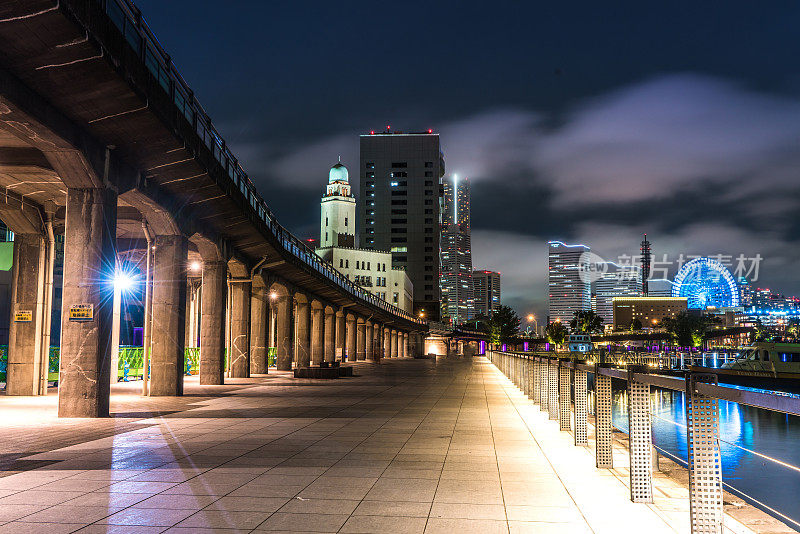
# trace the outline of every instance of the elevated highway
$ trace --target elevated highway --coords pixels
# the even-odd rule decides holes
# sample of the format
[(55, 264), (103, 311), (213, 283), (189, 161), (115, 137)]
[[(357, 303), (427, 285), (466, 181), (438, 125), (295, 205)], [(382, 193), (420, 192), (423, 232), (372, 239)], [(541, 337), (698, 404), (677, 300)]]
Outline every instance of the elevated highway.
[[(187, 279), (200, 276), (200, 381), (205, 384), (222, 384), (228, 350), (230, 377), (266, 372), (267, 347), (276, 347), (279, 370), (348, 358), (365, 359), (407, 355), (420, 350), (427, 324), (353, 284), (278, 223), (272, 212), (135, 7), (125, 0), (17, 0), (0, 4), (0, 218), (15, 234), (15, 262), (12, 313), (30, 311), (31, 321), (12, 321), (9, 344), (8, 394), (42, 394), (49, 334), (47, 319), (52, 301), (53, 242), (60, 233), (65, 235), (59, 414), (66, 416), (102, 416), (108, 413), (112, 310), (109, 287), (121, 254), (139, 253), (149, 273), (145, 343), (151, 345), (150, 395), (181, 395), (186, 331)], [(191, 273), (191, 264), (201, 264), (201, 273)]]

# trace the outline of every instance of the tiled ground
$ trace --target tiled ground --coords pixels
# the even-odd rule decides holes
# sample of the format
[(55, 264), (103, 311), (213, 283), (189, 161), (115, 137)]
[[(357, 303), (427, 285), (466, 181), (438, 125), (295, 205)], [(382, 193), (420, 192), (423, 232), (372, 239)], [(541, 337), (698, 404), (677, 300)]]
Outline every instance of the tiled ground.
[[(647, 532), (686, 532), (685, 490), (659, 479), (656, 505), (632, 504), (624, 480), (624, 469), (606, 473), (595, 469), (590, 449), (572, 447), (570, 435), (561, 432), (534, 407), (485, 359), (465, 360), (404, 360), (358, 365), (357, 378), (332, 381), (296, 381), (278, 373), (228, 386), (220, 396), (189, 381), (185, 398), (136, 400), (135, 385), (116, 386), (114, 409), (123, 416), (109, 422), (83, 420), (60, 422), (52, 417), (55, 396), (26, 402), (0, 396), (0, 412), (13, 423), (3, 431), (11, 438), (0, 450), (7, 455), (42, 433), (36, 444), (49, 450), (21, 460), (49, 462), (42, 467), (0, 478), (0, 532), (116, 532), (133, 533), (290, 531), (295, 532), (483, 533), (506, 532)], [(166, 411), (171, 400), (177, 412), (142, 419), (148, 411)], [(36, 418), (24, 417), (32, 409)]]

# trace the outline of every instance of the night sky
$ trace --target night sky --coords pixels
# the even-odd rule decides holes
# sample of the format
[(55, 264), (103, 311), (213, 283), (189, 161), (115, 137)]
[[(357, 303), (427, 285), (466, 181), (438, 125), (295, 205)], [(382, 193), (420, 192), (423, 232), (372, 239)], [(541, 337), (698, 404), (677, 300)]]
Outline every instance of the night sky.
[(671, 262), (670, 277), (679, 255), (763, 256), (755, 286), (800, 295), (797, 198), (800, 187), (800, 61), (798, 57), (799, 4), (792, 2), (673, 3), (658, 5), (647, 2), (306, 2), (138, 0), (142, 13), (280, 220), (300, 237), (317, 237), (320, 198), (329, 168), (340, 154), (357, 189), (358, 135), (391, 124), (394, 129), (440, 131), (448, 171), (472, 179), (473, 264), (503, 272), (503, 300), (522, 313), (545, 313), (547, 239), (585, 243), (607, 260), (637, 253), (642, 232), (648, 232), (656, 260)]

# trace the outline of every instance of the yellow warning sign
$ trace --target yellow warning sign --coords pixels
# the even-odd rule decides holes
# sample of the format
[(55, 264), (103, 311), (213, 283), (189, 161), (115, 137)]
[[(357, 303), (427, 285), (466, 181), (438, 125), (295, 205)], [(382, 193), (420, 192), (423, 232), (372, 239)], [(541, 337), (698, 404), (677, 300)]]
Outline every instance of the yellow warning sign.
[(14, 313), (14, 322), (32, 322), (32, 310), (20, 310)]
[(69, 313), (69, 321), (89, 321), (93, 320), (93, 304), (75, 304), (70, 306)]

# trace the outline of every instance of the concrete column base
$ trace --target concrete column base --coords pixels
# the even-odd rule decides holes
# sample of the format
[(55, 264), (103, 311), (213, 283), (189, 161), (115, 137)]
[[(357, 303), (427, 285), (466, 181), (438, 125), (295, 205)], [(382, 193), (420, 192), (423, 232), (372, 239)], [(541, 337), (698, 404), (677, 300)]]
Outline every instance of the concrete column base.
[(296, 341), (297, 352), (296, 361), (298, 367), (306, 367), (310, 365), (310, 353), (309, 349), (310, 341), (309, 337), (310, 331), (309, 304), (306, 302), (296, 302), (296, 315), (295, 319), (296, 325)]
[(287, 371), (292, 370), (293, 350), (293, 338), (291, 330), (291, 304), (289, 295), (279, 295), (273, 300), (275, 308), (276, 334), (276, 366), (278, 370)]
[(41, 393), (40, 386), (42, 376), (46, 378), (48, 359), (43, 357), (42, 351), (44, 318), (43, 314), (44, 298), (45, 242), (42, 236), (37, 234), (14, 234), (11, 298), (11, 313), (9, 331), (6, 395), (37, 395)]
[(324, 335), (324, 311), (321, 306), (317, 307), (312, 306), (311, 315), (311, 361), (312, 365), (319, 365), (324, 359), (324, 345), (323, 341)]
[(185, 315), (186, 311), (188, 242), (185, 237), (176, 235), (165, 235), (155, 237), (154, 269), (153, 273), (152, 342), (150, 396), (178, 396), (183, 394), (183, 380), (185, 369)]
[(329, 362), (335, 361), (335, 344), (336, 334), (335, 321), (336, 317), (332, 309), (326, 308), (324, 312), (324, 361)]
[(230, 321), (230, 377), (235, 378), (248, 378), (250, 373), (250, 340), (249, 335), (251, 288), (251, 282), (231, 282), (230, 287), (231, 296), (230, 301), (232, 307), (229, 311)]
[(254, 283), (251, 288), (250, 313), (250, 374), (268, 374), (268, 331), (267, 333), (269, 319), (268, 292), (266, 286)]
[[(112, 284), (116, 261), (116, 220), (117, 194), (110, 189), (77, 189), (69, 188), (67, 194), (66, 221), (62, 300), (63, 305), (61, 339), (58, 413), (60, 417), (104, 417), (109, 415), (110, 375), (113, 311)], [(70, 310), (80, 306), (85, 310), (91, 309), (90, 318), (70, 318)]]
[(203, 263), (200, 333), (200, 385), (220, 385), (224, 383), (225, 328), (224, 322), (225, 316), (223, 311), (227, 300), (227, 264), (223, 261), (208, 261)]

